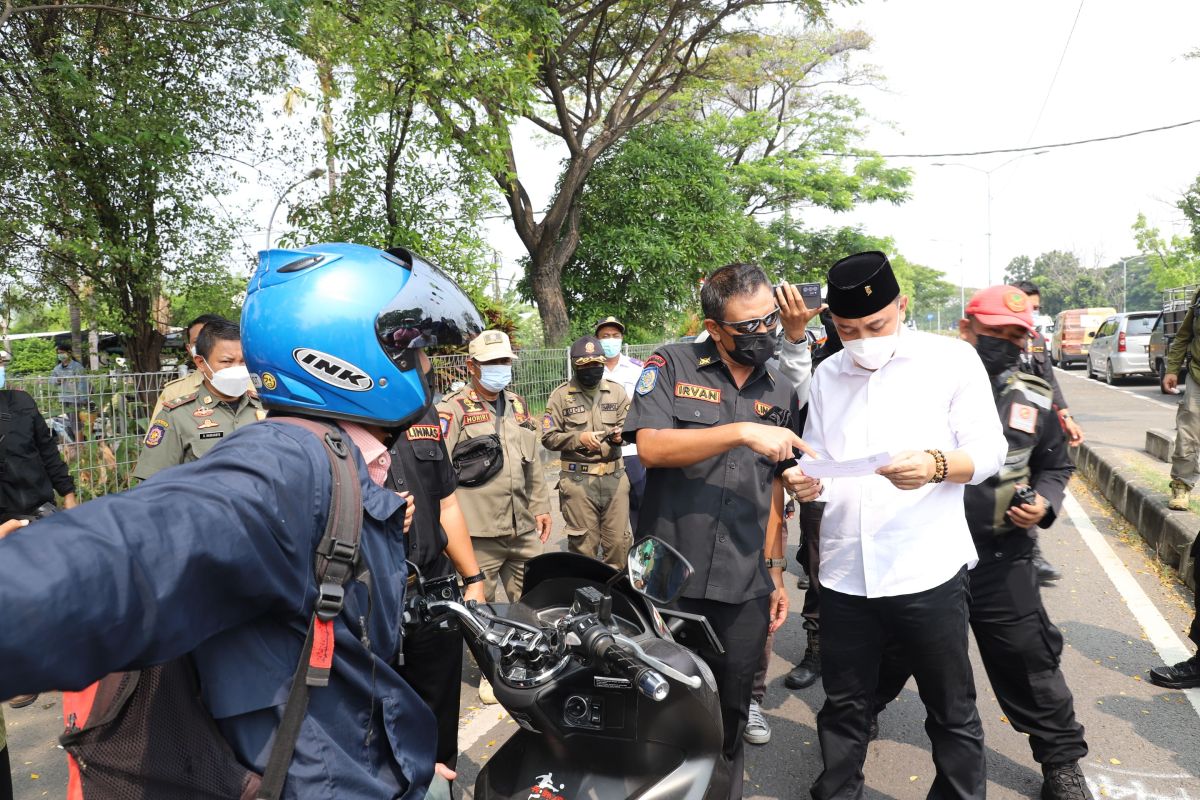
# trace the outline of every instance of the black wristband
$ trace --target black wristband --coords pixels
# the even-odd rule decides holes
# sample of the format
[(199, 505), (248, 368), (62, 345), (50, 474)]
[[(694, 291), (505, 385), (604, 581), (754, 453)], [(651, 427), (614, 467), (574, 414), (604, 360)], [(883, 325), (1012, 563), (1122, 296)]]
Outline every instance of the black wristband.
[(464, 587), (485, 581), (485, 574), (481, 571), (476, 574), (462, 579), (462, 584)]

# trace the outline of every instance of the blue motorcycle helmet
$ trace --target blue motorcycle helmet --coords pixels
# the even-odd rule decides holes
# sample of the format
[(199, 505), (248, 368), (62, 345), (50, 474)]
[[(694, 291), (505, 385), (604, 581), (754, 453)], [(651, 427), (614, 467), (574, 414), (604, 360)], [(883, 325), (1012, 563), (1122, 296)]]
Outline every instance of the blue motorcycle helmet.
[(396, 429), (405, 428), (423, 416), (433, 398), (421, 349), (464, 345), (484, 328), (472, 302), (444, 272), (403, 247), (384, 251), (356, 244), (328, 243), (297, 249), (262, 250), (258, 266), (249, 283), (241, 317), (242, 340), (247, 366), (265, 408), (275, 411), (330, 418)]

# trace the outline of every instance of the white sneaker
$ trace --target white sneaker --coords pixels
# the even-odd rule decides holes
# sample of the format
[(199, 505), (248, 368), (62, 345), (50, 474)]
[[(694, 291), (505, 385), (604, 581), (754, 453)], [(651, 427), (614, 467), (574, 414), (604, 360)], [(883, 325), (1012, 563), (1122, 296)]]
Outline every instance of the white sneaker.
[(486, 678), (481, 676), (478, 693), (480, 701), (485, 705), (496, 704), (497, 700), (493, 688), (490, 683)]
[(749, 707), (748, 720), (743, 736), (746, 742), (751, 744), (760, 745), (768, 743), (771, 738), (771, 729), (758, 703), (752, 700)]

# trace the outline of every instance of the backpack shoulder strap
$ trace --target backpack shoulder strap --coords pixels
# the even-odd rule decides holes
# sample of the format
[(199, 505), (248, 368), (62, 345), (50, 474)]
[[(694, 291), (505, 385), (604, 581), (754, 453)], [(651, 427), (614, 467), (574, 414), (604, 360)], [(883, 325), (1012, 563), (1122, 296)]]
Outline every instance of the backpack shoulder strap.
[(309, 701), (309, 688), (328, 686), (334, 651), (334, 621), (341, 611), (344, 603), (344, 584), (354, 576), (358, 565), (363, 513), (361, 488), (356, 464), (340, 429), (333, 425), (306, 418), (282, 416), (273, 419), (305, 428), (321, 439), (330, 463), (332, 486), (326, 527), (315, 554), (315, 571), (319, 592), (300, 659), (257, 795), (257, 800), (276, 800), (280, 797)]

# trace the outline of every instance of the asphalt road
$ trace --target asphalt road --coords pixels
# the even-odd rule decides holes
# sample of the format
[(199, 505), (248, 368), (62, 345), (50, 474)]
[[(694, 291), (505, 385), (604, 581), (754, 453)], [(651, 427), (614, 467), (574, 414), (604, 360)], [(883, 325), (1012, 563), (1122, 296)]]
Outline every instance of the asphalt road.
[[(1043, 594), (1049, 614), (1067, 639), (1062, 666), (1076, 698), (1076, 714), (1085, 727), (1091, 751), (1082, 766), (1097, 798), (1148, 800), (1200, 800), (1200, 690), (1177, 692), (1159, 689), (1143, 679), (1149, 667), (1186, 658), (1185, 631), (1192, 614), (1190, 596), (1173, 575), (1162, 572), (1143, 543), (1106, 502), (1077, 479), (1072, 482), (1071, 501), (1054, 527), (1043, 535), (1043, 550), (1065, 573), (1064, 579)], [(814, 719), (824, 697), (819, 684), (797, 693), (783, 688), (782, 677), (801, 656), (805, 642), (799, 615), (801, 593), (789, 578), (793, 614), (776, 639), (765, 710), (775, 733), (769, 745), (747, 747), (747, 798), (803, 798), (821, 766)], [(881, 718), (881, 740), (871, 744), (865, 769), (869, 798), (915, 800), (926, 796), (933, 773), (921, 704), (912, 684)], [(1084, 378), (1082, 369), (1058, 374), (1070, 401), (1090, 438), (1138, 448), (1147, 425), (1171, 428), (1175, 399), (1160, 395), (1156, 384), (1130, 382), (1113, 388)], [(64, 796), (65, 762), (54, 741), (62, 726), (57, 695), (45, 695), (34, 708), (6, 710), (17, 800)], [(1037, 797), (1041, 779), (1024, 737), (1007, 726), (977, 658), (975, 672), (988, 752), (989, 796), (996, 798)], [(474, 691), (478, 673), (468, 666), (462, 705), (460, 783), (469, 799), (478, 770), (516, 727), (499, 706), (480, 706)]]

